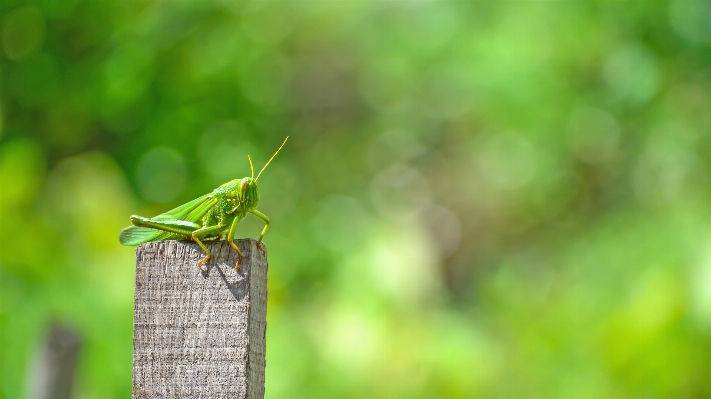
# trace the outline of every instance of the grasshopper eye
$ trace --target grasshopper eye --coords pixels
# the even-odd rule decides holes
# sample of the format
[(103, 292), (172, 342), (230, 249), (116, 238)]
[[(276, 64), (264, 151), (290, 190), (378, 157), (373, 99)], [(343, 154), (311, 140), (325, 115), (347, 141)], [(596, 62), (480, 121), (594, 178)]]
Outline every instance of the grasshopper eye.
[(247, 187), (248, 183), (248, 179), (246, 178), (244, 178), (240, 183), (240, 191), (245, 191)]

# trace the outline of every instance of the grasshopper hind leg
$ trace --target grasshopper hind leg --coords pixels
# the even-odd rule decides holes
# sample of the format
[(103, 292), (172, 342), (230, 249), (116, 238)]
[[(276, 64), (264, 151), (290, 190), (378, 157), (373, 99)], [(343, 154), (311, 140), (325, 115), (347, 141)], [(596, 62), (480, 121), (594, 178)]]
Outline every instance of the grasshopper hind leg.
[(200, 269), (202, 265), (206, 264), (211, 258), (211, 255), (207, 255), (207, 256), (200, 260), (196, 263), (196, 268)]
[(235, 270), (238, 271), (239, 271), (239, 264), (241, 261), (242, 254), (240, 249), (239, 248), (233, 241), (233, 240), (228, 238), (227, 240), (231, 247), (235, 249), (237, 252), (237, 258), (238, 256), (235, 266)]
[(193, 236), (193, 240), (205, 251), (206, 255), (205, 257), (201, 259), (196, 263), (196, 267), (199, 268), (210, 260), (212, 256), (211, 253), (203, 243), (197, 238)]
[(239, 264), (241, 261), (242, 253), (238, 246), (234, 243), (233, 238), (236, 227), (241, 218), (235, 217), (232, 223), (225, 239), (233, 249), (235, 249), (238, 255), (237, 261), (235, 265), (235, 270), (239, 272)]
[(208, 236), (214, 233), (218, 232), (226, 226), (223, 225), (216, 225), (212, 226), (206, 227), (193, 231), (191, 237), (205, 252), (206, 256), (196, 263), (196, 267), (199, 268), (210, 260), (212, 256), (210, 252), (200, 239), (202, 237)]

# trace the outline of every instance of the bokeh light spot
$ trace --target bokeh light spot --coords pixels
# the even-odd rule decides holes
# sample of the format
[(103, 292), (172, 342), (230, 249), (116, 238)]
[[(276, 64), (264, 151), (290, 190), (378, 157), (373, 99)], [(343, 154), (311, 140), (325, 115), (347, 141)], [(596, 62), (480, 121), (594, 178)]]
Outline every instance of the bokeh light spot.
[(477, 161), (480, 174), (490, 183), (499, 189), (517, 189), (529, 183), (535, 177), (537, 164), (535, 149), (529, 141), (517, 133), (501, 133), (488, 138), (479, 150)]
[(711, 43), (711, 2), (702, 0), (675, 0), (669, 2), (669, 16), (670, 24), (677, 33), (684, 38), (693, 42)]
[(591, 164), (600, 164), (610, 162), (617, 153), (620, 137), (620, 128), (615, 118), (609, 113), (600, 109), (589, 107), (581, 107), (572, 113), (568, 126), (568, 136), (570, 145), (574, 153), (579, 160)]
[(251, 62), (241, 62), (238, 76), (243, 95), (255, 104), (269, 110), (279, 109), (285, 106), (285, 101), (291, 87), (292, 71), (292, 66), (290, 61), (285, 57), (277, 55), (273, 55)]
[(320, 205), (319, 209), (312, 218), (309, 225), (311, 231), (315, 239), (321, 244), (330, 249), (338, 251), (346, 250), (351, 246), (357, 244), (367, 230), (368, 220), (368, 216), (365, 210), (359, 201), (351, 197), (340, 195), (332, 195), (323, 200)]
[(633, 105), (642, 105), (648, 102), (659, 90), (662, 76), (659, 64), (652, 53), (640, 45), (632, 44), (621, 48), (610, 55), (604, 69), (604, 77), (610, 88), (615, 98), (629, 103)]
[(415, 89), (416, 76), (412, 66), (406, 60), (395, 58), (387, 58), (371, 62), (369, 69), (365, 73), (360, 83), (360, 89), (363, 99), (372, 107), (380, 111), (388, 112), (407, 107), (412, 98), (412, 93)]
[(2, 44), (6, 54), (9, 58), (14, 60), (25, 56), (30, 53), (42, 43), (45, 33), (45, 22), (42, 13), (38, 7), (34, 6), (22, 6), (11, 11), (3, 18), (2, 29)]
[(165, 147), (158, 147), (150, 150), (143, 155), (140, 160), (136, 172), (136, 178), (140, 192), (146, 200), (157, 203), (164, 203), (169, 202), (177, 198), (183, 191), (185, 187), (187, 170), (185, 161), (183, 156), (175, 150)]
[(705, 176), (702, 172), (703, 165), (696, 155), (686, 149), (672, 145), (663, 141), (650, 143), (647, 149), (639, 158), (633, 170), (633, 186), (635, 194), (640, 201), (649, 205), (657, 205), (674, 202), (682, 198), (683, 194), (688, 193), (691, 184), (702, 184), (706, 181)]
[(420, 141), (417, 136), (408, 131), (401, 129), (391, 129), (375, 137), (365, 151), (364, 163), (371, 171), (379, 171), (390, 165), (394, 162), (403, 162), (411, 160), (426, 153), (427, 149)]
[(275, 44), (288, 36), (292, 30), (297, 20), (297, 13), (284, 12), (282, 9), (291, 7), (291, 3), (286, 3), (278, 1), (253, 1), (248, 3), (244, 8), (241, 23), (243, 31), (253, 40), (257, 42), (269, 44)]
[(430, 193), (429, 186), (425, 178), (417, 169), (401, 164), (395, 164), (376, 175), (371, 184), (370, 189), (371, 200), (380, 214), (386, 218), (394, 220), (412, 217), (430, 201)]
[(320, 340), (321, 350), (337, 365), (347, 365), (350, 371), (366, 371), (369, 364), (375, 360), (380, 345), (378, 341), (379, 337), (376, 324), (366, 318), (356, 314), (350, 314), (345, 310), (339, 309), (332, 313), (326, 321), (326, 326), (321, 325), (327, 333), (322, 335), (327, 339)]
[(245, 41), (238, 29), (234, 24), (225, 23), (214, 26), (203, 26), (202, 29), (198, 30), (192, 43), (191, 55), (190, 59), (197, 76), (202, 78), (219, 72), (228, 66), (239, 54), (239, 46)]
[(423, 209), (422, 213), (422, 217), (430, 231), (433, 240), (436, 244), (439, 250), (440, 259), (445, 259), (452, 255), (460, 245), (462, 229), (460, 220), (458, 216), (448, 208), (441, 205), (432, 204)]
[(247, 156), (250, 155), (255, 163), (255, 178), (261, 166), (258, 165), (262, 157), (261, 152), (248, 140), (249, 131), (241, 122), (234, 120), (224, 120), (212, 123), (205, 131), (198, 141), (198, 153), (200, 164), (210, 175), (213, 185), (218, 185), (233, 179), (250, 175), (249, 162)]
[(132, 40), (121, 44), (113, 53), (104, 66), (107, 85), (107, 107), (110, 113), (117, 109), (121, 109), (134, 101), (144, 93), (154, 75), (154, 63), (155, 51), (149, 44), (138, 40)]
[(0, 205), (7, 206), (32, 201), (39, 187), (44, 172), (45, 160), (41, 147), (35, 141), (28, 138), (16, 139), (5, 143), (0, 149)]

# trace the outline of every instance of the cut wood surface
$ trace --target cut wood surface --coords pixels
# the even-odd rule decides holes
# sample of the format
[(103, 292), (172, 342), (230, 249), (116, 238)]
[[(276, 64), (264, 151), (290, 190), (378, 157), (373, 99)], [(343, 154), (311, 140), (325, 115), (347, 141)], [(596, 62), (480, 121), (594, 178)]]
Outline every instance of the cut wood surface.
[(258, 249), (256, 239), (235, 240), (243, 254), (238, 273), (234, 267), (238, 254), (224, 241), (205, 243), (213, 255), (212, 259), (199, 270), (195, 264), (205, 255), (196, 243), (185, 241), (166, 241), (141, 244), (136, 251), (133, 376), (133, 398), (238, 398), (255, 399), (264, 397), (265, 345), (267, 293), (267, 260)]

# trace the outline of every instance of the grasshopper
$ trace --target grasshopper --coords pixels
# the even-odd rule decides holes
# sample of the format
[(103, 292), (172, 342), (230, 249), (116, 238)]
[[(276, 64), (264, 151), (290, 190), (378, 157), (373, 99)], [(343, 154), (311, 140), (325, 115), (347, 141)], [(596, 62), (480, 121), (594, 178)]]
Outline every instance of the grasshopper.
[(234, 269), (239, 270), (242, 253), (233, 240), (235, 230), (238, 223), (250, 213), (261, 219), (265, 224), (258, 242), (258, 249), (265, 255), (262, 241), (271, 221), (265, 214), (256, 209), (259, 201), (257, 182), (261, 174), (282, 148), (288, 139), (288, 136), (255, 178), (251, 157), (248, 156), (252, 176), (233, 180), (221, 185), (209, 193), (157, 216), (150, 218), (134, 215), (130, 217), (132, 225), (123, 229), (119, 235), (120, 244), (133, 246), (148, 242), (176, 239), (188, 239), (196, 242), (205, 252), (206, 256), (198, 261), (195, 267), (199, 268), (213, 257), (210, 252), (201, 240), (218, 239), (224, 238), (239, 255)]

